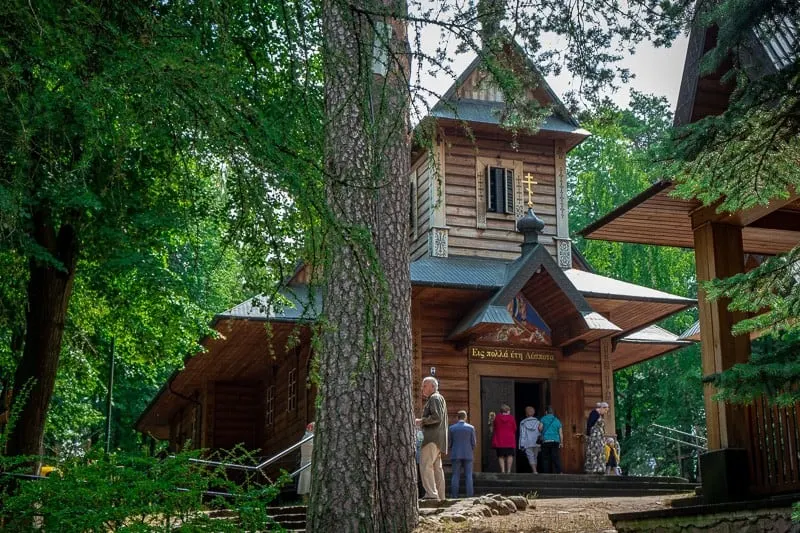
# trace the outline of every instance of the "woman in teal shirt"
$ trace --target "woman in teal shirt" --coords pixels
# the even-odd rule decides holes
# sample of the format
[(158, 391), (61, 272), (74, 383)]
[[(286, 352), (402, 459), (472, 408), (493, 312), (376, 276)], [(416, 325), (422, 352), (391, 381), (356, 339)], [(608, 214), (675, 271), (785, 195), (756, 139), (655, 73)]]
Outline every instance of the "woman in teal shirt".
[(552, 406), (548, 406), (545, 416), (540, 419), (540, 429), (542, 436), (542, 446), (540, 456), (540, 472), (545, 473), (561, 473), (561, 469), (560, 450), (563, 446), (563, 431), (561, 421), (556, 417)]

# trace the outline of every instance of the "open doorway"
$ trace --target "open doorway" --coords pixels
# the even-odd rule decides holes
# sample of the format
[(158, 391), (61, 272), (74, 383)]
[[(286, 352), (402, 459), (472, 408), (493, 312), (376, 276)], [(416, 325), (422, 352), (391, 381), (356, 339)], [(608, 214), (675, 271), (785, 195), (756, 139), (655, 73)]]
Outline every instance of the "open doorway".
[[(503, 403), (508, 403), (517, 424), (517, 441), (519, 424), (525, 417), (525, 407), (530, 405), (536, 409), (536, 417), (541, 416), (546, 405), (547, 381), (543, 380), (517, 380), (509, 378), (481, 377), (481, 416), (483, 420), (487, 420), (489, 411), (497, 412)], [(498, 472), (499, 468), (495, 452), (491, 447), (492, 435), (486, 426), (482, 435), (477, 436), (482, 440), (482, 468), (484, 472)], [(531, 469), (524, 451), (518, 450), (514, 463), (513, 471), (520, 473), (530, 473)]]
[[(537, 418), (543, 415), (544, 405), (544, 382), (540, 381), (526, 380), (514, 380), (514, 403), (512, 407), (517, 423), (517, 427), (519, 432), (519, 423), (526, 417), (524, 409), (528, 406), (532, 406), (536, 410), (535, 415)], [(532, 470), (529, 464), (524, 450), (517, 449), (517, 454), (515, 462), (515, 472), (520, 473), (531, 473)]]

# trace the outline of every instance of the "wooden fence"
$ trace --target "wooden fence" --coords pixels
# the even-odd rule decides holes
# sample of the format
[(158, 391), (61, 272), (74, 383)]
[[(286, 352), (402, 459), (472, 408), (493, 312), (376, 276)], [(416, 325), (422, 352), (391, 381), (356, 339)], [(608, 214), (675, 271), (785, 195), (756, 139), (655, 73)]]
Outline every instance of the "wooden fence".
[(747, 417), (750, 427), (749, 460), (751, 492), (758, 494), (775, 494), (800, 490), (800, 403), (787, 407), (777, 407), (771, 405), (762, 397), (747, 408)]

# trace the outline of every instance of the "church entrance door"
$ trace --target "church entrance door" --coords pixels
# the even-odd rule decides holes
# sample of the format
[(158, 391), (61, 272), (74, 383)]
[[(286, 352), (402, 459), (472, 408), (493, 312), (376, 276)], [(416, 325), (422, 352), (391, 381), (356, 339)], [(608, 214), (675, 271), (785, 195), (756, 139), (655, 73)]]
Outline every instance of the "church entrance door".
[[(483, 429), (478, 437), (481, 441), (481, 463), (483, 472), (499, 472), (499, 467), (495, 451), (491, 448), (492, 435), (488, 425), (489, 412), (499, 413), (501, 404), (508, 404), (511, 408), (518, 427), (521, 420), (525, 418), (525, 407), (530, 405), (536, 408), (537, 416), (544, 408), (545, 400), (546, 380), (518, 380), (511, 378), (481, 377), (481, 421), (484, 422)], [(531, 472), (525, 454), (518, 450), (514, 463), (514, 472)]]

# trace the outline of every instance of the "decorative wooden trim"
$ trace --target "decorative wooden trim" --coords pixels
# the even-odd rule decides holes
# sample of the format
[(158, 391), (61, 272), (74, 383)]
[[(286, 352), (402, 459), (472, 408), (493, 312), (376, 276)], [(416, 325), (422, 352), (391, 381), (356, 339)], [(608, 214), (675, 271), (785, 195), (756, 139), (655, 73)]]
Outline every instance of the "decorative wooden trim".
[(553, 237), (556, 244), (557, 262), (560, 268), (564, 270), (572, 268), (572, 243), (570, 238)]
[(448, 257), (448, 229), (444, 228), (432, 227), (428, 234), (429, 255), (433, 257)]
[(442, 228), (446, 227), (446, 195), (445, 191), (446, 185), (445, 152), (445, 146), (444, 142), (439, 142), (433, 151), (432, 155), (429, 159), (429, 165), (431, 165), (431, 181), (429, 186), (430, 204), (430, 225), (434, 228)]
[(569, 239), (568, 205), (567, 176), (566, 167), (566, 149), (564, 140), (555, 140), (555, 176), (556, 210), (556, 236), (560, 238)]

